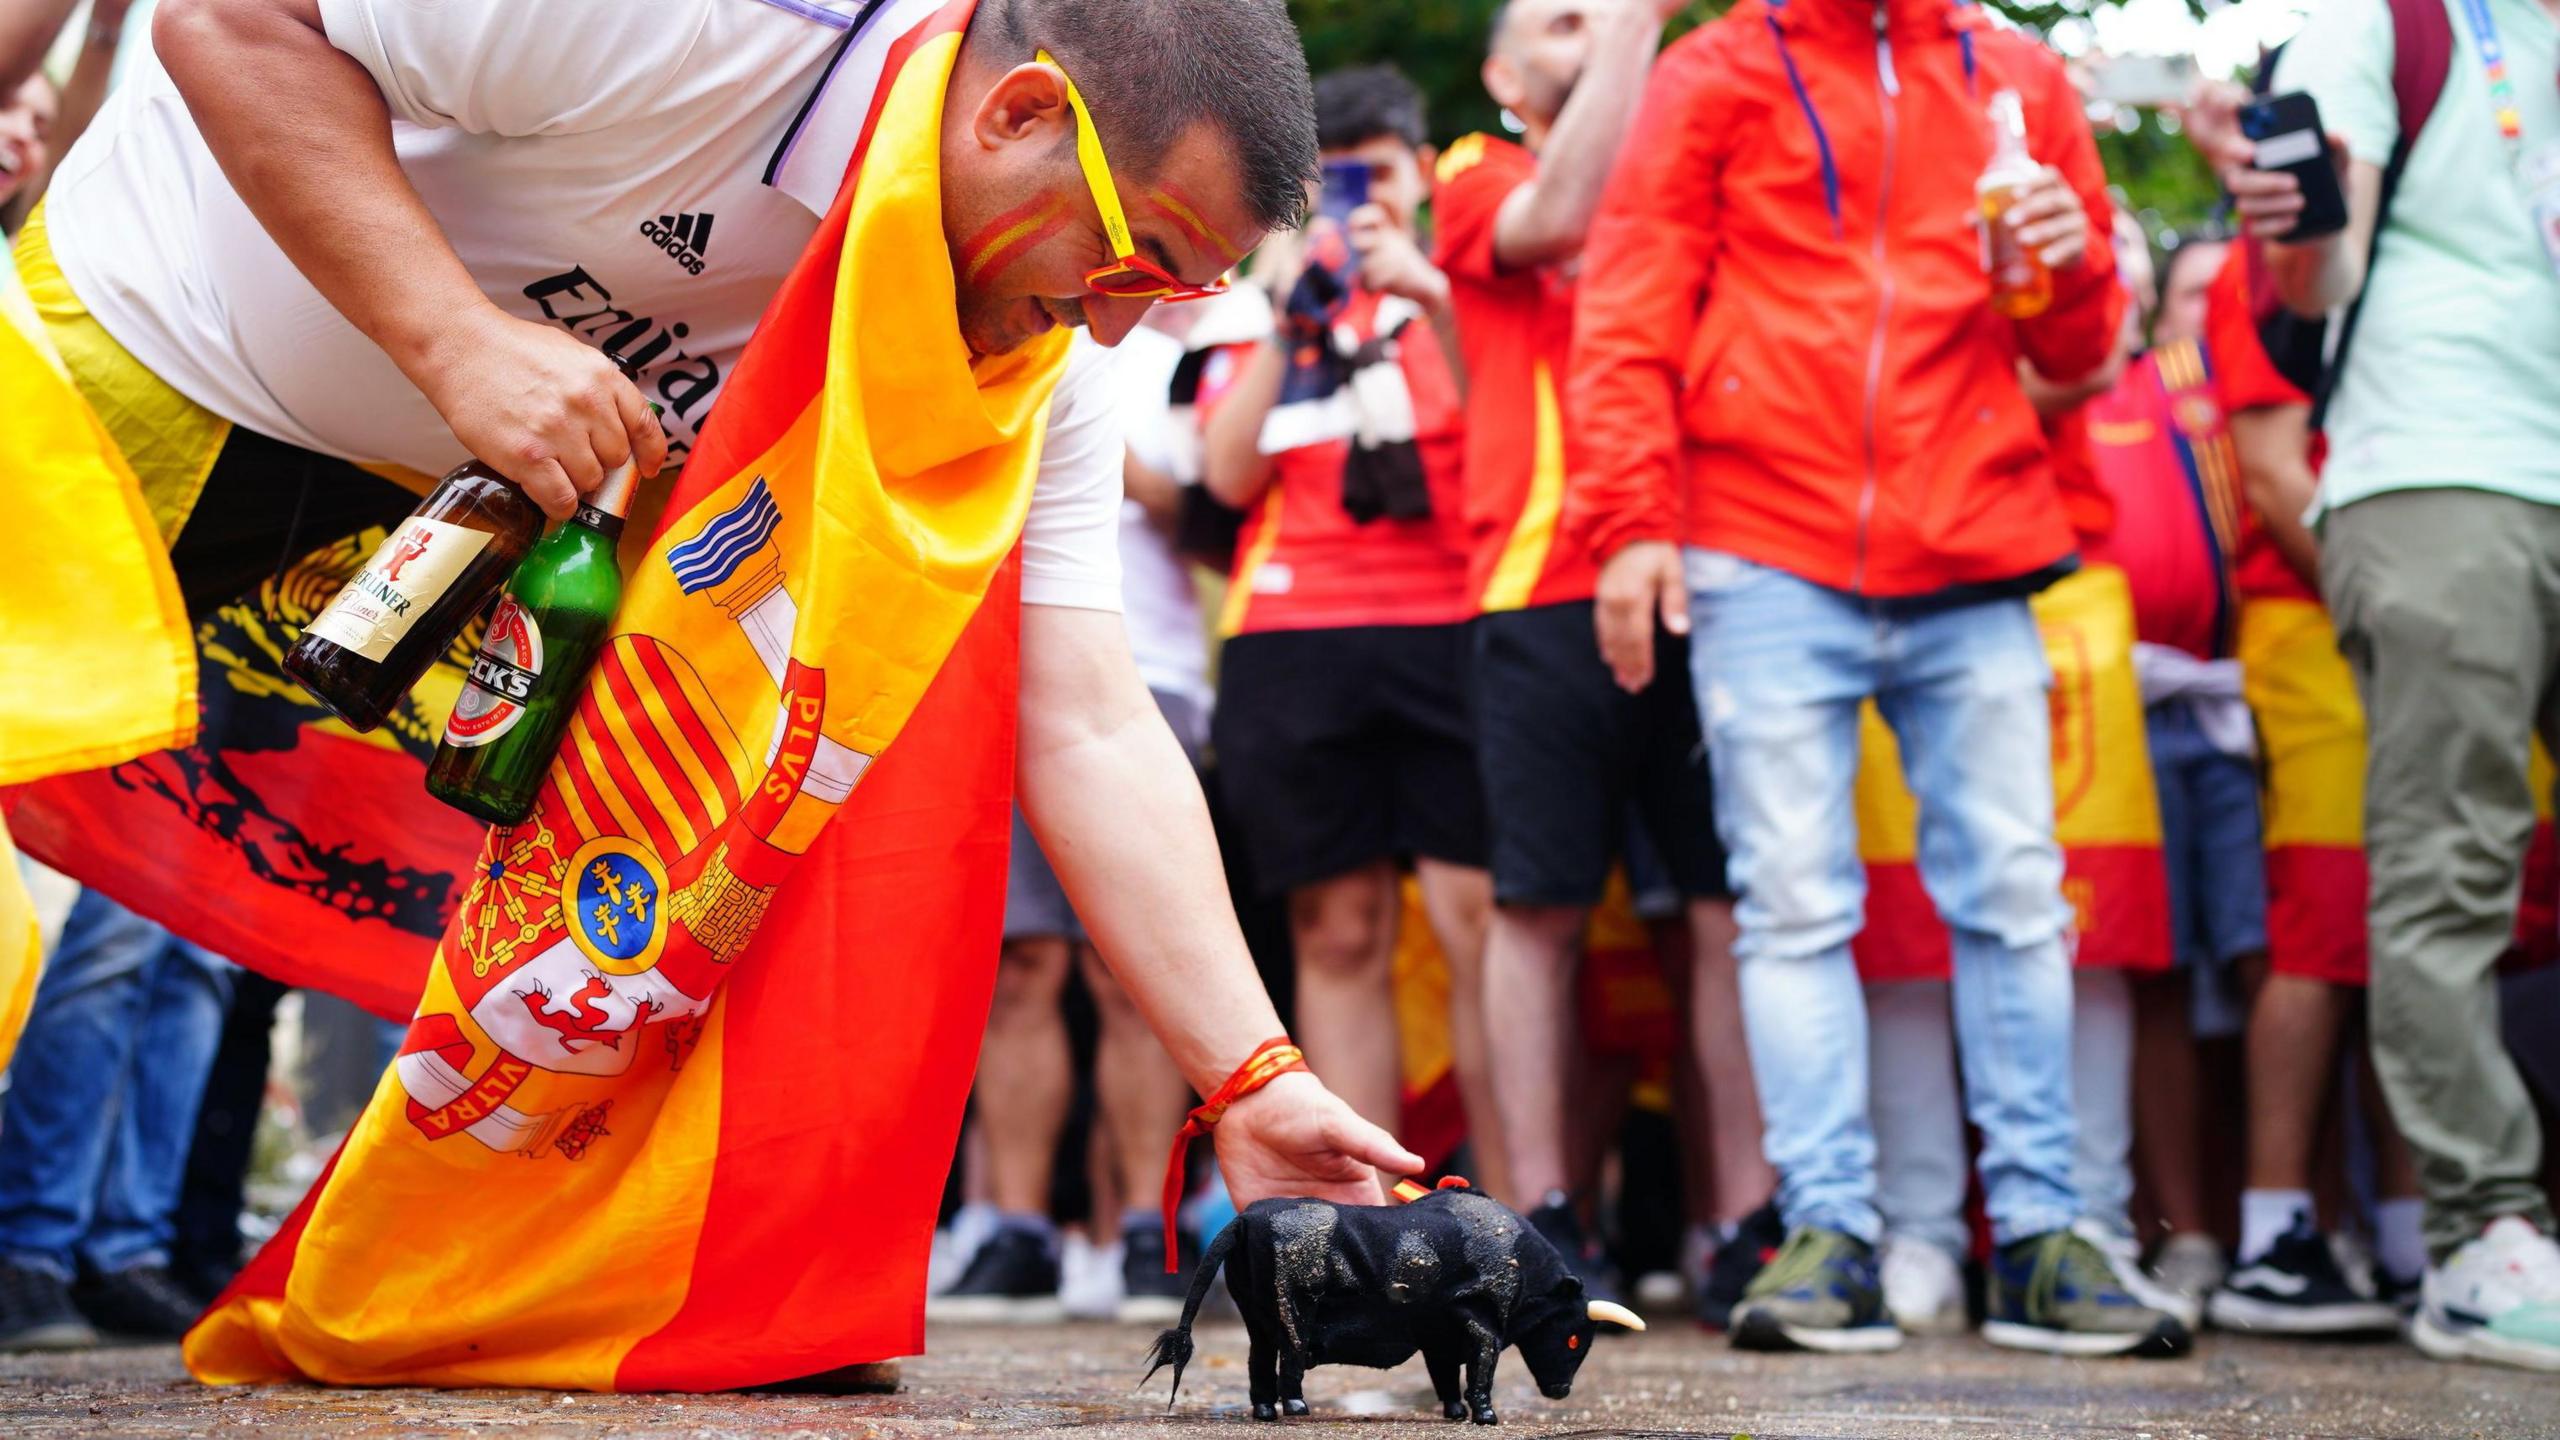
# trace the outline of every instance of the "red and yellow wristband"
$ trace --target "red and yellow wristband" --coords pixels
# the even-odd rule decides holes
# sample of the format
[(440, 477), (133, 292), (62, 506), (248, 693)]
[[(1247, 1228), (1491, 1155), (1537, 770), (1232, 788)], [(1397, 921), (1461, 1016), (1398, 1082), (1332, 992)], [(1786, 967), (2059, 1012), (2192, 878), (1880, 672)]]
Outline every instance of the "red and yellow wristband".
[(1190, 1142), (1213, 1129), (1235, 1102), (1269, 1084), (1280, 1076), (1309, 1069), (1302, 1052), (1285, 1034), (1265, 1041), (1199, 1106), (1193, 1109), (1173, 1140), (1162, 1199), (1166, 1273), (1178, 1273), (1177, 1217), (1185, 1186), (1186, 1159)]

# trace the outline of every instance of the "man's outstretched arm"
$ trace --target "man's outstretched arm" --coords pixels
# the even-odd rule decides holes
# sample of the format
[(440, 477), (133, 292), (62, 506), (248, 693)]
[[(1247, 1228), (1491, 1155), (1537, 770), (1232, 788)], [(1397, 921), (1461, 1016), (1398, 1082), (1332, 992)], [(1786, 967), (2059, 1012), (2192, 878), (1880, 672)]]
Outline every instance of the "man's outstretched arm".
[(152, 22), (155, 47), (225, 175), (276, 243), (329, 302), (398, 364), (471, 452), (522, 487), (555, 518), (565, 518), (608, 469), (636, 456), (644, 473), (654, 473), (665, 457), (665, 438), (638, 391), (599, 352), (563, 331), (505, 314), (483, 294), (399, 165), (393, 149), (390, 106), (373, 74), (327, 34), (321, 0), (163, 0)]
[[(1097, 948), (1196, 1092), (1210, 1094), (1264, 1041), (1283, 1032), (1238, 928), (1204, 799), (1187, 760), (1136, 672), (1118, 614), (1037, 604), (1023, 607), (1018, 786), (1023, 813)], [(1310, 1195), (1353, 1203), (1381, 1203), (1375, 1170), (1413, 1175), (1424, 1163), (1306, 1074), (1292, 1074), (1235, 1104), (1213, 1133), (1222, 1171), (1239, 1206), (1274, 1195)]]

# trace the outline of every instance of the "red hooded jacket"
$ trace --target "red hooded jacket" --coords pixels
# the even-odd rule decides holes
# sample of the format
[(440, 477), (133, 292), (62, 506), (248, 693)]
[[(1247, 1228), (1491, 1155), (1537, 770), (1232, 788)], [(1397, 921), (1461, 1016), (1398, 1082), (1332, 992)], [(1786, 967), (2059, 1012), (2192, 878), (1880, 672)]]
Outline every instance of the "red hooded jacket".
[[(1632, 540), (1678, 541), (1732, 552), (1826, 586), (1877, 596), (1919, 595), (2034, 576), (2071, 559), (2075, 544), (2035, 415), (2014, 374), (2020, 355), (2057, 380), (2089, 374), (2108, 359), (2120, 322), (2103, 173), (2081, 105), (2058, 59), (2027, 36), (1991, 27), (1978, 9), (1944, 0), (1744, 0), (1725, 16), (1668, 48), (1656, 64), (1639, 118), (1593, 225), (1582, 275), (1569, 388), (1573, 477), (1567, 519), (1602, 561)], [(1975, 185), (1993, 153), (1986, 103), (2001, 88), (2020, 92), (2034, 157), (2059, 168), (2089, 213), (2087, 258), (2055, 276), (2053, 302), (2040, 316), (2013, 322), (1992, 310), (1977, 230)]]

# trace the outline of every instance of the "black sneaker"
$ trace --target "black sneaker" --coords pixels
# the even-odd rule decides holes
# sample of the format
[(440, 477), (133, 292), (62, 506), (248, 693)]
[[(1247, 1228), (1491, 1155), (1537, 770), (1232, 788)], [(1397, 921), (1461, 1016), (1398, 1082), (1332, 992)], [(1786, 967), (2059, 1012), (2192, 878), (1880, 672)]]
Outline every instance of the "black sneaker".
[(2393, 1333), (2399, 1328), (2400, 1313), (2392, 1304), (2356, 1288), (2338, 1264), (2334, 1250), (2305, 1212), (2261, 1257), (2233, 1271), (2208, 1302), (2208, 1319), (2222, 1329), (2269, 1334), (2338, 1336)]
[(1733, 1311), (1766, 1264), (1775, 1257), (1786, 1239), (1783, 1222), (1774, 1203), (1764, 1205), (1740, 1222), (1735, 1234), (1720, 1242), (1709, 1265), (1697, 1303), (1698, 1321), (1709, 1329), (1726, 1330)]
[(151, 1342), (172, 1341), (182, 1338), (202, 1312), (202, 1305), (177, 1284), (165, 1266), (141, 1265), (102, 1275), (84, 1277), (71, 1291), (73, 1301), (100, 1331), (120, 1339)]
[(1586, 1236), (1578, 1215), (1564, 1191), (1551, 1191), (1525, 1216), (1531, 1227), (1556, 1249), (1570, 1273), (1582, 1281), (1586, 1295), (1593, 1300), (1614, 1301), (1618, 1299), (1616, 1277), (1596, 1241)]
[(1047, 1237), (1031, 1229), (1010, 1225), (1001, 1227), (982, 1244), (952, 1288), (927, 1300), (927, 1319), (938, 1322), (1048, 1324), (1063, 1321), (1066, 1312), (1059, 1294), (1060, 1266)]
[(1113, 1313), (1118, 1323), (1162, 1327), (1177, 1324), (1200, 1250), (1196, 1238), (1187, 1231), (1177, 1231), (1177, 1272), (1167, 1273), (1164, 1262), (1164, 1231), (1160, 1221), (1130, 1222), (1122, 1231), (1122, 1268), (1123, 1294)]
[(73, 1305), (67, 1284), (47, 1272), (0, 1262), (0, 1351), (73, 1350), (95, 1347), (101, 1338)]

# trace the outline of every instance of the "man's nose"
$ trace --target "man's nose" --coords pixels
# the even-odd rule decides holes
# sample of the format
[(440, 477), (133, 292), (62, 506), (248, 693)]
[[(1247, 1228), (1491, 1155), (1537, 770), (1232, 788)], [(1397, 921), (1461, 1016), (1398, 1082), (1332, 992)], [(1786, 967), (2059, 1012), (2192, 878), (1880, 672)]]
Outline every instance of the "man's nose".
[(1139, 324), (1148, 310), (1155, 303), (1152, 299), (1091, 295), (1083, 300), (1089, 333), (1096, 342), (1107, 347), (1116, 345)]

